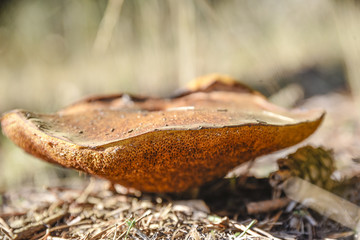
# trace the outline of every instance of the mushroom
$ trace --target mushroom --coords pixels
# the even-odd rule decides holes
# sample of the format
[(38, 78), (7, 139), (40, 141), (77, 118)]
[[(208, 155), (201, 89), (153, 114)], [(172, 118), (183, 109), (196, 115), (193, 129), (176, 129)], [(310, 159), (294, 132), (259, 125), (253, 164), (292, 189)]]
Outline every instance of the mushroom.
[(89, 173), (122, 185), (149, 192), (180, 192), (224, 176), (229, 171), (238, 165), (258, 157), (299, 143), (315, 131), (324, 117), (324, 112), (320, 110), (303, 111), (297, 110), (290, 111), (269, 103), (264, 96), (228, 77), (217, 75), (209, 75), (196, 80), (175, 96), (168, 98), (143, 97), (124, 94), (88, 98), (52, 114), (42, 114), (21, 110), (14, 110), (3, 115), (1, 122), (3, 132), (16, 144), (29, 153), (46, 161)]

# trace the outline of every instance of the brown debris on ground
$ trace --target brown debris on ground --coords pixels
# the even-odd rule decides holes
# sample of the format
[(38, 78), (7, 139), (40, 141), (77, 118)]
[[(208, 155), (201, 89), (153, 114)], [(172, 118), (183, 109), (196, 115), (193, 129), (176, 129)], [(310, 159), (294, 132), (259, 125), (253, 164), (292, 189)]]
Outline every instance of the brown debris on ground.
[[(176, 196), (159, 196), (152, 194), (142, 194), (136, 191), (131, 191), (124, 194), (122, 187), (116, 186), (119, 192), (115, 193), (106, 189), (106, 182), (98, 180), (92, 180), (84, 190), (79, 190), (54, 188), (43, 191), (36, 190), (28, 192), (27, 196), (22, 196), (15, 192), (5, 194), (2, 199), (3, 203), (0, 216), (0, 228), (3, 235), (2, 239), (119, 239), (123, 238), (136, 239), (225, 239), (239, 237), (274, 239), (273, 235), (255, 227), (249, 228), (257, 222), (248, 216), (237, 221), (226, 216), (222, 217), (211, 212), (204, 200), (200, 199), (176, 200)], [(269, 219), (265, 225), (275, 225)]]
[[(37, 189), (14, 192), (10, 191), (2, 196), (2, 202), (0, 214), (0, 239), (153, 239), (274, 239), (295, 238), (299, 239), (322, 238), (329, 236), (354, 236), (354, 232), (284, 197), (272, 200), (272, 190), (267, 179), (258, 179), (249, 177), (244, 183), (241, 178), (224, 179), (208, 184), (197, 190), (197, 198), (190, 198), (174, 194), (170, 195), (146, 194), (133, 190), (127, 190), (119, 185), (115, 185), (115, 192), (108, 190), (106, 181), (92, 179), (87, 187), (81, 190), (59, 188)], [(360, 201), (348, 193), (360, 190), (359, 180), (355, 179), (347, 184), (347, 192), (342, 190), (343, 196), (352, 196), (351, 201)]]

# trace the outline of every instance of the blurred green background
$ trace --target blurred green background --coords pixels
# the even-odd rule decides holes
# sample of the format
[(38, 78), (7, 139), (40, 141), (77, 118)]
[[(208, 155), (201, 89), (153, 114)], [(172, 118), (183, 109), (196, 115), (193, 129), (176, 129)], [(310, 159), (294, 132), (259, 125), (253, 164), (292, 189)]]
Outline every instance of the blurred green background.
[[(216, 0), (148, 0), (76, 0), (33, 0), (0, 1), (0, 114), (16, 107), (41, 112), (52, 112), (87, 95), (127, 92), (148, 95), (166, 96), (195, 77), (214, 72), (228, 74), (257, 89), (278, 104), (290, 107), (305, 98), (339, 89), (349, 90), (355, 98), (359, 96), (360, 46), (360, 7), (356, 1), (334, 1), (324, 0), (310, 1), (290, 0), (286, 1)], [(23, 184), (55, 185), (66, 176), (78, 176), (77, 172), (57, 168), (28, 156), (1, 135), (0, 140), (0, 191)], [(285, 91), (291, 92), (290, 97), (278, 97)]]

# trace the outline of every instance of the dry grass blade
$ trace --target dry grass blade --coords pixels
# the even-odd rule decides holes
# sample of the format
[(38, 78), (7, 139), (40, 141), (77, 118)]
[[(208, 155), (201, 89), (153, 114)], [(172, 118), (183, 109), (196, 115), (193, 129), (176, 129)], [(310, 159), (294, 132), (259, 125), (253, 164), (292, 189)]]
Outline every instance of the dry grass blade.
[(249, 234), (254, 236), (256, 237), (260, 237), (260, 235), (256, 234), (253, 233), (255, 232), (249, 231), (252, 226), (257, 222), (256, 220), (252, 220), (245, 228), (246, 229), (241, 229), (244, 231), (236, 238), (240, 238), (239, 239), (243, 237), (243, 236), (249, 232)]
[(93, 52), (99, 54), (104, 54), (106, 51), (111, 41), (114, 29), (118, 20), (122, 6), (124, 0), (109, 0), (103, 18), (101, 22), (95, 39), (93, 48)]
[(128, 221), (127, 220), (128, 227), (126, 232), (125, 233), (125, 238), (126, 240), (130, 232), (130, 230), (134, 227), (135, 223), (135, 219), (133, 219)]

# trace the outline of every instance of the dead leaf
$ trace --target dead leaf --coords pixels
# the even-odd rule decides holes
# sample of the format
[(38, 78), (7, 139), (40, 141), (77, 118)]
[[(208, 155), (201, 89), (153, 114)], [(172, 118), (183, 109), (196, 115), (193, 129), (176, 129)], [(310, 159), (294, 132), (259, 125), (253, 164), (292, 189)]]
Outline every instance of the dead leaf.
[(289, 198), (298, 202), (339, 223), (345, 226), (358, 232), (360, 227), (360, 208), (356, 205), (334, 194), (311, 183), (307, 181), (295, 176), (296, 177), (291, 177), (284, 182), (284, 186), (283, 188), (285, 193)]
[(214, 179), (222, 177), (235, 166), (260, 156), (297, 144), (313, 133), (322, 121), (325, 112), (319, 110), (307, 111), (289, 111), (271, 104), (260, 94), (230, 79), (223, 81), (221, 76), (213, 75), (213, 83), (209, 85), (211, 79), (189, 88), (180, 95), (170, 98), (150, 98), (133, 96), (125, 94), (88, 98), (53, 114), (40, 114), (22, 110), (15, 110), (4, 115), (1, 121), (3, 131), (9, 138), (26, 151), (47, 161), (84, 171), (123, 185), (150, 192), (180, 192), (192, 187), (196, 187)]

